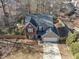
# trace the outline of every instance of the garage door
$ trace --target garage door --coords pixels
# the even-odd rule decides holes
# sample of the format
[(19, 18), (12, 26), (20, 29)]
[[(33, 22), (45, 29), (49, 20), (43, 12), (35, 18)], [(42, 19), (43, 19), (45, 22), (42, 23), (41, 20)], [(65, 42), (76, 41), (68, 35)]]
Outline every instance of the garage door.
[(57, 42), (58, 40), (58, 38), (43, 38), (43, 41), (47, 41), (46, 42), (48, 41), (49, 42)]

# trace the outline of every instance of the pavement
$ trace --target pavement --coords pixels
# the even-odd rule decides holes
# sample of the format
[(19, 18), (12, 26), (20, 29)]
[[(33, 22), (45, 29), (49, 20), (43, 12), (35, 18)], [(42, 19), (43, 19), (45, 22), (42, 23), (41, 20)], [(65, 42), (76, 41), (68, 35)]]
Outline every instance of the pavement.
[(61, 59), (61, 55), (58, 47), (58, 43), (45, 42), (43, 44), (43, 53), (44, 51), (43, 55), (43, 59)]

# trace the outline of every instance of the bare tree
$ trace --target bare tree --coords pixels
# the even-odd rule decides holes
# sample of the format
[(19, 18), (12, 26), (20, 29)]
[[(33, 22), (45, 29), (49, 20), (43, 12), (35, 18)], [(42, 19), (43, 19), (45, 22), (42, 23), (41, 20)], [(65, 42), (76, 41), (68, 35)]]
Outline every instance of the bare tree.
[(36, 12), (37, 13), (38, 13), (39, 5), (38, 4), (38, 0), (36, 0), (37, 5)]
[(2, 5), (4, 16), (4, 18), (5, 26), (9, 26), (9, 24), (8, 20), (9, 16), (7, 12), (6, 11), (5, 5), (6, 7), (5, 2), (5, 0), (0, 0)]
[(31, 12), (30, 7), (31, 9), (30, 5), (30, 2), (32, 1), (28, 0), (28, 11), (29, 15)]

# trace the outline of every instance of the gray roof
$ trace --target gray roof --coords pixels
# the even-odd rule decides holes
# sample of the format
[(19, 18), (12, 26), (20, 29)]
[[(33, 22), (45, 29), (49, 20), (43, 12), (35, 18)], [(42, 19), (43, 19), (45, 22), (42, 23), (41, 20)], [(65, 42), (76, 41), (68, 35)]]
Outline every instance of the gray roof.
[[(26, 17), (25, 21), (29, 23), (30, 22), (38, 28), (40, 26), (42, 26), (44, 31), (43, 33), (41, 32), (42, 33), (38, 33), (42, 35), (45, 34), (48, 29), (51, 28), (52, 32), (52, 33), (49, 34), (52, 35), (53, 34), (56, 38), (58, 33), (53, 23), (54, 18), (53, 20), (54, 17), (50, 15), (38, 14), (34, 14), (36, 15), (32, 15), (26, 16)], [(51, 35), (51, 37), (52, 37), (52, 36)]]
[(32, 18), (34, 21), (35, 19), (35, 22), (39, 25), (37, 26), (41, 26), (45, 27), (45, 26), (49, 27), (53, 27), (53, 16), (42, 14), (37, 14), (33, 15), (35, 14), (27, 16), (26, 17), (25, 22), (30, 22)]
[(50, 27), (42, 37), (43, 38), (59, 38), (59, 37), (56, 33), (51, 30), (51, 29)]
[(25, 23), (30, 22), (31, 18), (31, 16), (26, 16), (25, 21)]

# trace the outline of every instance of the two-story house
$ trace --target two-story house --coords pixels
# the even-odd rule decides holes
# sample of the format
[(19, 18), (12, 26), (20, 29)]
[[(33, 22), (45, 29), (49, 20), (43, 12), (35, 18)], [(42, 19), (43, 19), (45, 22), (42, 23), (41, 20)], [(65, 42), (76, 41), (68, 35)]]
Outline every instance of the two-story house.
[(56, 35), (55, 37), (52, 35), (53, 38), (57, 38), (58, 39), (57, 35), (58, 37), (57, 33), (58, 34), (57, 30), (54, 25), (53, 22), (53, 16), (41, 14), (34, 14), (36, 15), (32, 15), (26, 16), (25, 21), (25, 29), (27, 38), (32, 39), (42, 39), (42, 36), (48, 33), (49, 32), (47, 32), (50, 28), (52, 32), (50, 32)]

